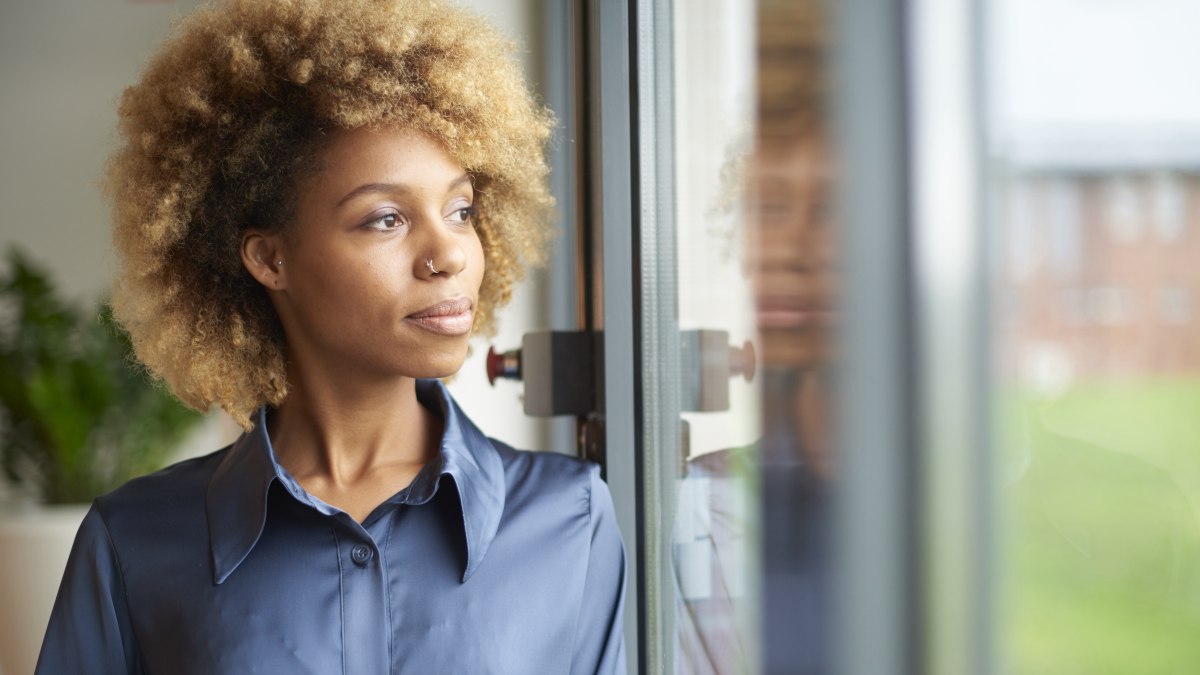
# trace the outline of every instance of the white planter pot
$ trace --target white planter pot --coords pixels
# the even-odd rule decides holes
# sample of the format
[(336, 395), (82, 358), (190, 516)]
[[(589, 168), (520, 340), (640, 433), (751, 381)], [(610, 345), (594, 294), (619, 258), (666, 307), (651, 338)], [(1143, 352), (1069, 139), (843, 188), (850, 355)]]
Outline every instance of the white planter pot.
[(62, 506), (39, 506), (0, 511), (0, 675), (29, 675), (33, 673), (41, 644), (74, 537), (88, 509), (88, 505), (66, 505)]

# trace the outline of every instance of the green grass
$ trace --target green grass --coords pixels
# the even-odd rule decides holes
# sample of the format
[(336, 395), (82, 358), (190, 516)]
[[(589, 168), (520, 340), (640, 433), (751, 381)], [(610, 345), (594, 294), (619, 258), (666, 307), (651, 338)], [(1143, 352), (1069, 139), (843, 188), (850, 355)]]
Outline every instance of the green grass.
[(1124, 674), (1146, 675), (1200, 673), (1200, 520), (1196, 516), (1200, 497), (1200, 378), (1082, 384), (1051, 401), (1027, 395), (1010, 397), (1010, 411), (1021, 410), (1027, 414), (1003, 413), (1002, 446), (1009, 457), (1021, 457), (1029, 447), (1030, 468), (1002, 491), (1003, 584), (1002, 647), (1012, 672), (1023, 675)]

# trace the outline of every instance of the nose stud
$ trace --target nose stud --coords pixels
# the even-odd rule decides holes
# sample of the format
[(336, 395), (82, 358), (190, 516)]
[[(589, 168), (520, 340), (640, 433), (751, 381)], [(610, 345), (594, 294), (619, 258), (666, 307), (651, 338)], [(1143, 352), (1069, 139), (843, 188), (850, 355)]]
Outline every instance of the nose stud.
[(435, 269), (434, 264), (432, 259), (426, 259), (426, 266), (433, 275), (439, 274), (439, 271)]

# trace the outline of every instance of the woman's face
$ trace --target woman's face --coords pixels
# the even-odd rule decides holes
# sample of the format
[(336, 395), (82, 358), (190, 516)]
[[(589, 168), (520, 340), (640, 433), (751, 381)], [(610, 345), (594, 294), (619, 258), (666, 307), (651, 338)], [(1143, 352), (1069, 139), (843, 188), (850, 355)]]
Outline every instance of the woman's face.
[(759, 188), (761, 218), (757, 245), (751, 247), (756, 274), (757, 316), (764, 349), (763, 360), (766, 367), (817, 367), (828, 363), (833, 357), (833, 344), (830, 333), (838, 314), (839, 303), (837, 238), (829, 207), (832, 196), (831, 181), (834, 170), (831, 150), (820, 136), (809, 136), (789, 142), (762, 148), (756, 159), (755, 170)]
[[(259, 241), (243, 243), (248, 268), (265, 262), (277, 276), (264, 278), (250, 269), (267, 287), (284, 326), (290, 362), (302, 368), (312, 363), (332, 373), (372, 377), (443, 377), (457, 372), (465, 358), (484, 268), (483, 250), (473, 222), (474, 191), (468, 174), (439, 144), (423, 134), (405, 129), (359, 129), (336, 132), (322, 153), (319, 171), (301, 184), (294, 223), (284, 235), (259, 235)], [(255, 253), (256, 247), (274, 254), (265, 259)]]

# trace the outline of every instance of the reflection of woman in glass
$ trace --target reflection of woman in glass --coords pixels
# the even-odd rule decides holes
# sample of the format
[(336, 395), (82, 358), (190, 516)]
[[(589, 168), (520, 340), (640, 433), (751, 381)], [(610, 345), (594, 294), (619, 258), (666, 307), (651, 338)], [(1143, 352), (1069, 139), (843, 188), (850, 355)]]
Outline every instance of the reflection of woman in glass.
[(819, 139), (810, 138), (759, 156), (759, 182), (764, 212), (761, 231), (758, 292), (760, 333), (763, 341), (764, 435), (760, 446), (762, 467), (765, 666), (768, 673), (827, 673), (829, 606), (829, 482), (833, 475), (831, 389), (828, 374), (832, 359), (829, 330), (834, 317), (833, 258), (835, 251), (824, 208), (829, 151)]
[(835, 167), (825, 122), (827, 16), (821, 1), (767, 0), (760, 5), (760, 113), (755, 175), (760, 211), (759, 242), (754, 246), (759, 328), (763, 345), (764, 435), (761, 445), (763, 509), (763, 596), (764, 670), (768, 673), (815, 674), (829, 671), (829, 480), (833, 474), (831, 393), (827, 373), (835, 357), (830, 333), (837, 311), (837, 239), (828, 205), (833, 199), (831, 182)]
[[(836, 237), (829, 219), (830, 179), (835, 169), (824, 126), (824, 11), (814, 0), (765, 0), (759, 4), (759, 95), (758, 138), (750, 175), (759, 208), (757, 239), (751, 242), (749, 261), (755, 276), (758, 327), (762, 343), (764, 432), (758, 447), (762, 471), (748, 481), (746, 474), (754, 468), (754, 448), (724, 449), (689, 459), (679, 489), (675, 529), (674, 571), (679, 599), (676, 626), (677, 672), (713, 675), (748, 672), (755, 667), (759, 642), (765, 642), (762, 657), (763, 672), (807, 675), (828, 672), (828, 482), (834, 471), (829, 430), (831, 394), (826, 373), (834, 357), (830, 332), (836, 313)], [(745, 503), (757, 484), (762, 490), (763, 588), (761, 621), (746, 620), (749, 594), (741, 586), (757, 572), (741, 553), (752, 544), (756, 509)]]
[(468, 420), (438, 380), (460, 369), (472, 330), (488, 331), (526, 261), (539, 255), (549, 206), (542, 150), (552, 123), (525, 90), (506, 41), (477, 17), (433, 2), (235, 0), (200, 11), (184, 22), (121, 101), (122, 146), (109, 167), (122, 269), (114, 305), (144, 364), (183, 400), (202, 410), (218, 404), (247, 429), (233, 446), (130, 483), (95, 502), (79, 531), (43, 647), (39, 673), (331, 673), (624, 672), (621, 614), (625, 560), (609, 494), (595, 468), (560, 455), (519, 452), (486, 437)]

